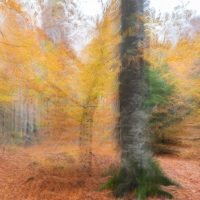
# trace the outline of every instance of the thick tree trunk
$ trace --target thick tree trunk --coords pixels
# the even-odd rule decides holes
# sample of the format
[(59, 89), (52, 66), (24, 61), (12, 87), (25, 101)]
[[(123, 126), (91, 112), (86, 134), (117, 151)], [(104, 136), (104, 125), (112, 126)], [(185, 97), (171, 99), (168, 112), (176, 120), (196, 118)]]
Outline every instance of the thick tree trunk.
[(147, 95), (147, 87), (145, 71), (145, 63), (143, 57), (145, 39), (144, 26), (144, 0), (122, 0), (122, 66), (120, 74), (120, 85), (119, 89), (120, 105), (120, 121), (119, 119), (120, 128), (121, 150), (122, 148), (121, 159), (121, 170), (109, 183), (103, 187), (106, 188), (111, 188), (114, 192), (116, 196), (123, 196), (127, 193), (134, 192), (136, 199), (146, 199), (147, 196), (153, 196), (155, 195), (172, 197), (172, 195), (161, 188), (160, 185), (177, 185), (164, 174), (158, 164), (154, 160), (147, 144), (148, 137), (149, 135), (147, 126), (148, 118), (148, 114), (145, 102)]
[(148, 150), (146, 142), (148, 134), (147, 125), (147, 111), (144, 104), (146, 93), (145, 73), (144, 70), (145, 64), (143, 58), (143, 49), (145, 39), (143, 18), (144, 14), (144, 0), (122, 0), (122, 41), (123, 39), (122, 48), (122, 67), (120, 75), (120, 86), (119, 93), (120, 99), (120, 128), (121, 140), (122, 152), (121, 156), (122, 162), (122, 166), (128, 169), (130, 161), (133, 161), (146, 168), (151, 157), (151, 154)]

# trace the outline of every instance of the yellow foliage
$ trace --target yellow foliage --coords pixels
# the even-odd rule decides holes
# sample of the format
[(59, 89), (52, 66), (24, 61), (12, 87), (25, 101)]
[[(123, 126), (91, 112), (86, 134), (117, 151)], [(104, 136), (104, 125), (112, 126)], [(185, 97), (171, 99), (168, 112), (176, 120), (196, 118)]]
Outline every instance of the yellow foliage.
[[(4, 24), (0, 29), (0, 102), (5, 102), (9, 101), (11, 105), (16, 103), (19, 105), (26, 107), (26, 105), (36, 106), (40, 116), (37, 126), (45, 127), (49, 130), (54, 131), (55, 133), (74, 129), (74, 135), (78, 132), (77, 128), (82, 122), (84, 113), (88, 114), (93, 118), (93, 122), (100, 125), (105, 124), (112, 126), (116, 117), (116, 111), (112, 105), (116, 98), (118, 86), (117, 79), (120, 64), (119, 59), (118, 45), (120, 41), (119, 33), (116, 33), (114, 26), (117, 24), (117, 15), (113, 15), (113, 7), (107, 10), (103, 21), (97, 23), (97, 29), (92, 41), (84, 50), (79, 58), (75, 54), (72, 50), (62, 43), (56, 45), (47, 37), (43, 31), (38, 29), (34, 30), (30, 29), (27, 25), (28, 22), (17, 1), (13, 0), (9, 1), (3, 1), (7, 10), (7, 17)], [(23, 20), (19, 21), (16, 16), (19, 14)]]

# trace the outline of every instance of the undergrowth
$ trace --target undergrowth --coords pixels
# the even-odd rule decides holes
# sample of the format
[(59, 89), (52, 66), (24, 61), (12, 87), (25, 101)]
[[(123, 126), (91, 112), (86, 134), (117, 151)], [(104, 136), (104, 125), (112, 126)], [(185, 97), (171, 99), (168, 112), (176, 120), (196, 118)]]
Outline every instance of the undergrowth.
[(162, 196), (170, 198), (174, 198), (172, 194), (164, 190), (161, 186), (167, 186), (174, 185), (179, 186), (179, 184), (170, 179), (167, 175), (163, 172), (158, 163), (155, 159), (151, 159), (150, 163), (148, 168), (142, 168), (141, 165), (140, 165), (135, 162), (130, 162), (131, 169), (130, 167), (129, 169), (123, 168), (119, 169), (117, 173), (113, 176), (112, 176), (111, 180), (104, 184), (100, 189), (101, 190), (107, 189), (111, 189), (116, 197), (122, 197), (129, 193), (131, 193), (138, 199), (144, 200), (149, 196)]

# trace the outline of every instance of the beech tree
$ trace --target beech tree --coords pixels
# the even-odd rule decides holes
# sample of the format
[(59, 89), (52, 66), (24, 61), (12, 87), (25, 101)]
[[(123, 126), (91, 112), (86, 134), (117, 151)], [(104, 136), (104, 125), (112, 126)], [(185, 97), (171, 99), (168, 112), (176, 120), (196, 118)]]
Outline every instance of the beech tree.
[(121, 33), (122, 37), (121, 52), (121, 61), (122, 65), (119, 77), (120, 86), (119, 89), (120, 114), (119, 125), (121, 149), (121, 168), (119, 172), (111, 181), (104, 185), (104, 186), (112, 189), (116, 196), (123, 196), (127, 193), (134, 192), (137, 199), (146, 199), (146, 196), (155, 195), (164, 195), (172, 198), (171, 194), (161, 189), (160, 185), (170, 185), (175, 183), (166, 176), (164, 174), (156, 161), (152, 158), (152, 154), (147, 144), (148, 142), (149, 133), (147, 124), (148, 120), (148, 109), (145, 105), (145, 101), (147, 96), (147, 87), (145, 71), (146, 64), (144, 58), (144, 52), (146, 41), (144, 25), (144, 17), (145, 9), (148, 4), (148, 2), (144, 0), (121, 0)]

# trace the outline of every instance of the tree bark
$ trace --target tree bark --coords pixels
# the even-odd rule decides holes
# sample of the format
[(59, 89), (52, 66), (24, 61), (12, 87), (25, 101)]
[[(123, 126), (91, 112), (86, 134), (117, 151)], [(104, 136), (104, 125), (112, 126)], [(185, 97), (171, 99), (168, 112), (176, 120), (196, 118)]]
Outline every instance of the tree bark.
[(37, 114), (40, 114), (38, 113), (40, 112), (37, 113), (37, 100), (34, 100), (33, 105), (33, 133), (35, 136), (38, 132), (37, 123)]
[(89, 106), (84, 109), (81, 122), (81, 126), (79, 142), (80, 142), (80, 163), (84, 166), (86, 173), (90, 176), (92, 176), (92, 134), (93, 122), (93, 118), (94, 108), (90, 108)]
[(13, 120), (12, 118), (13, 123), (12, 121), (13, 124), (12, 131), (14, 134), (16, 131), (16, 103), (17, 102), (13, 101), (12, 107), (12, 111), (13, 115), (12, 113)]
[(143, 20), (144, 12), (144, 0), (122, 0), (121, 10), (122, 14), (121, 21), (122, 19), (122, 43), (121, 52), (122, 66), (120, 74), (120, 86), (119, 90), (120, 102), (120, 134), (122, 151), (121, 158), (122, 162), (122, 166), (129, 169), (131, 160), (137, 163), (144, 168), (148, 167), (148, 163), (150, 158), (151, 158), (151, 154), (147, 146), (147, 138), (148, 134), (147, 125), (147, 110), (145, 107), (146, 87), (145, 76), (145, 63), (143, 57), (144, 44), (145, 40), (144, 24)]

